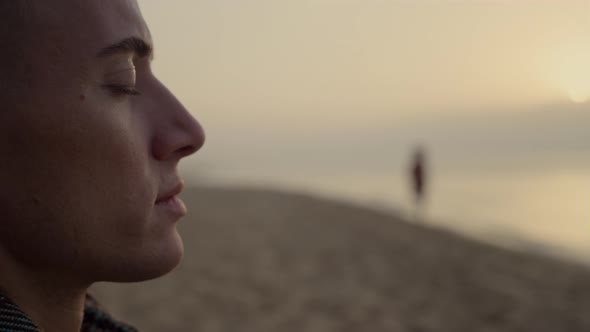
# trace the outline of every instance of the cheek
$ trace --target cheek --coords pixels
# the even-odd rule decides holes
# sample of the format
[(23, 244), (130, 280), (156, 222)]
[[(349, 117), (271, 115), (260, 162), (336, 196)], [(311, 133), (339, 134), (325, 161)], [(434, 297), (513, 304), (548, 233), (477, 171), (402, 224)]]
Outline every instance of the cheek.
[(80, 155), (72, 166), (78, 172), (70, 178), (77, 183), (71, 183), (71, 187), (78, 187), (76, 191), (83, 193), (80, 201), (85, 206), (85, 210), (92, 211), (97, 215), (102, 215), (105, 222), (111, 220), (113, 224), (107, 227), (114, 227), (130, 233), (141, 229), (141, 223), (147, 222), (156, 194), (156, 182), (149, 165), (146, 143), (138, 130), (125, 124), (122, 126), (110, 125), (103, 128), (104, 135), (100, 134), (92, 135), (85, 139), (86, 143), (80, 142), (78, 148), (74, 149), (74, 153), (80, 148), (90, 150)]
[[(40, 220), (51, 215), (56, 222), (71, 220), (76, 230), (74, 236), (88, 237), (93, 233), (111, 230), (129, 234), (141, 231), (141, 224), (148, 220), (156, 194), (157, 182), (149, 166), (148, 141), (142, 131), (141, 124), (133, 120), (131, 112), (120, 103), (120, 109), (98, 103), (94, 95), (81, 95), (76, 100), (77, 107), (54, 109), (54, 116), (48, 116), (41, 111), (29, 115), (25, 114), (11, 125), (6, 123), (1, 127), (6, 127), (5, 136), (10, 139), (0, 143), (4, 161), (0, 163), (0, 176), (4, 189), (0, 196), (3, 202), (1, 206), (16, 218), (25, 218), (29, 221)], [(37, 205), (23, 212), (23, 207), (36, 200)], [(67, 231), (62, 236), (70, 236)]]
[[(151, 164), (148, 151), (149, 140), (142, 126), (141, 119), (134, 119), (131, 110), (125, 108), (117, 109), (107, 108), (91, 119), (83, 130), (84, 134), (72, 147), (71, 167), (75, 172), (69, 177), (71, 186), (81, 195), (71, 198), (79, 201), (80, 214), (88, 214), (89, 227), (84, 230), (93, 233), (83, 235), (89, 238), (98, 234), (104, 238), (109, 238), (112, 243), (127, 243), (132, 245), (133, 241), (140, 241), (149, 229), (151, 215), (157, 194), (158, 180), (155, 167)], [(91, 103), (93, 98), (89, 95), (84, 103)]]

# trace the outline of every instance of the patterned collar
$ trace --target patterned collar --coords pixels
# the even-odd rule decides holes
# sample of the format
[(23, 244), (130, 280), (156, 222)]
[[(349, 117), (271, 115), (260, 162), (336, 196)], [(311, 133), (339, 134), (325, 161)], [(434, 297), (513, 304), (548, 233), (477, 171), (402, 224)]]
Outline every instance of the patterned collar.
[[(81, 332), (138, 332), (135, 328), (120, 322), (116, 321), (107, 313), (100, 306), (90, 295), (87, 295)], [(42, 330), (34, 324), (30, 318), (14, 303), (4, 296), (0, 295), (0, 332), (41, 332)]]

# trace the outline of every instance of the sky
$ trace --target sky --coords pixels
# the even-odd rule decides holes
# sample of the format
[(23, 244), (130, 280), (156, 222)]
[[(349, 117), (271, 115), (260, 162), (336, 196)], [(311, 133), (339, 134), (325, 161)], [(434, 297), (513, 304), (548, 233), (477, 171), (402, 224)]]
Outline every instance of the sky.
[[(361, 151), (364, 144), (399, 148), (420, 141), (441, 146), (444, 151), (461, 150), (467, 136), (483, 142), (482, 151), (494, 150), (512, 139), (522, 151), (545, 150), (583, 151), (589, 148), (586, 144), (584, 107), (574, 104), (590, 98), (590, 6), (588, 1), (498, 0), (215, 0), (180, 0), (176, 1), (142, 0), (141, 5), (156, 42), (155, 72), (206, 127), (208, 141), (203, 153), (218, 163), (229, 163), (234, 158), (274, 154), (277, 162), (285, 157), (280, 145), (301, 159), (297, 152), (320, 160), (323, 149), (346, 150), (349, 146)], [(554, 118), (558, 118), (559, 128), (551, 125)], [(543, 122), (542, 129), (532, 125)], [(502, 137), (493, 137), (501, 131)]]
[(164, 3), (153, 0), (144, 0), (141, 5), (151, 27), (161, 57), (157, 63), (159, 72), (187, 102), (196, 106), (212, 106), (232, 111), (238, 103), (244, 108), (261, 114), (278, 109), (305, 108), (314, 113), (316, 107), (355, 113), (359, 107), (377, 113), (453, 110), (488, 105), (511, 105), (515, 103), (538, 103), (558, 98), (589, 83), (587, 58), (590, 9), (586, 1), (516, 1), (376, 0), (309, 0), (303, 1), (251, 0), (247, 1), (225, 0), (177, 1)]

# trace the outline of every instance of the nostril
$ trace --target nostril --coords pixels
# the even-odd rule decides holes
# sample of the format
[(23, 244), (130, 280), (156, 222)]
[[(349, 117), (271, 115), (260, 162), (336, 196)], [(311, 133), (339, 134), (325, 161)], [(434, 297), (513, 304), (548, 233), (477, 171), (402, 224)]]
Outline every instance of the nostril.
[(197, 151), (202, 147), (204, 140), (196, 140), (188, 139), (185, 137), (159, 135), (156, 136), (152, 146), (152, 154), (157, 160), (180, 159), (189, 156)]
[(188, 145), (177, 150), (177, 153), (182, 157), (188, 156), (196, 152), (198, 149), (196, 146), (192, 145)]

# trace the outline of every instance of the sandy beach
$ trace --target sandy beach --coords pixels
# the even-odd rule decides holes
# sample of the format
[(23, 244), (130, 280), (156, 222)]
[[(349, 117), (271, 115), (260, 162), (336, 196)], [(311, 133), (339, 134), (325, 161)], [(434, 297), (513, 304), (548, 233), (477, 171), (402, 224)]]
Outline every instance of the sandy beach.
[(401, 217), (304, 195), (247, 189), (188, 188), (183, 195), (191, 213), (178, 225), (185, 243), (185, 257), (178, 269), (163, 278), (138, 284), (98, 284), (92, 292), (116, 317), (129, 322), (145, 332), (166, 331), (239, 332), (330, 332), (334, 331), (467, 332), (517, 331), (546, 332), (590, 332), (590, 268), (529, 253), (519, 253), (470, 240), (446, 231), (405, 221)]

